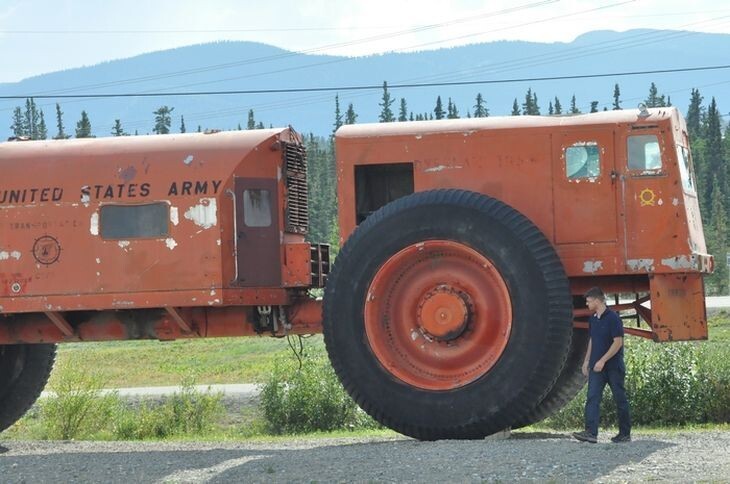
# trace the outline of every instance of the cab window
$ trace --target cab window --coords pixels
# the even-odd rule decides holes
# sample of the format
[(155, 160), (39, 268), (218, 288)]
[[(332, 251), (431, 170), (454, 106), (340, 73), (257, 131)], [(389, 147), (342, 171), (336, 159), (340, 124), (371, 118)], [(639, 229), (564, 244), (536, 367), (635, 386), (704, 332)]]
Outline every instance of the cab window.
[(683, 187), (685, 192), (692, 194), (696, 193), (695, 189), (694, 176), (691, 163), (689, 150), (685, 147), (677, 144), (677, 156)]
[(566, 175), (569, 180), (588, 178), (594, 178), (600, 176), (600, 149), (598, 143), (594, 141), (581, 141), (573, 144), (565, 148), (564, 155), (566, 171)]
[(634, 136), (629, 136), (627, 140), (628, 168), (631, 171), (647, 172), (648, 171), (657, 171), (662, 168), (662, 164), (659, 141), (656, 135), (638, 135)]

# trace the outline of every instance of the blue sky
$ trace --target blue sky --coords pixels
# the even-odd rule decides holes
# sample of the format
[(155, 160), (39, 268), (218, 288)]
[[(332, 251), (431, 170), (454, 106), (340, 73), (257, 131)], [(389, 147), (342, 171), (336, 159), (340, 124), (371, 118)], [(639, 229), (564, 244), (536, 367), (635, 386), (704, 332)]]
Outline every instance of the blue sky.
[(423, 50), (493, 40), (526, 40), (546, 42), (570, 41), (586, 31), (608, 29), (621, 31), (637, 28), (675, 29), (724, 33), (730, 32), (730, 2), (717, 0), (676, 1), (632, 0), (577, 1), (573, 0), (499, 0), (401, 1), (371, 0), (309, 1), (281, 0), (267, 2), (239, 0), (174, 0), (109, 2), (97, 0), (0, 0), (0, 56), (3, 66), (0, 72), (0, 82), (12, 82), (38, 74), (128, 57), (147, 52), (219, 40), (247, 40), (267, 43), (291, 50), (354, 56), (394, 51)]

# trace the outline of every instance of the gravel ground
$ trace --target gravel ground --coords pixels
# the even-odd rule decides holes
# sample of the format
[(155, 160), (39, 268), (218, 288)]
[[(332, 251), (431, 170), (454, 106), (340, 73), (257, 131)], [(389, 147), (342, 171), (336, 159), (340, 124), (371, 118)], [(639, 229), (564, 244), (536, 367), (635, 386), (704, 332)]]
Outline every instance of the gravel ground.
[(636, 434), (631, 444), (612, 444), (605, 433), (598, 444), (579, 443), (562, 433), (514, 432), (510, 438), (479, 441), (455, 441), (421, 442), (403, 438), (293, 439), (289, 441), (229, 443), (70, 442), (37, 442), (11, 441), (0, 443), (0, 481), (7, 483), (95, 482), (116, 483), (212, 482), (459, 482), (532, 481), (570, 482), (577, 481), (614, 482), (661, 480), (678, 482), (697, 481), (730, 481), (730, 432), (697, 432)]

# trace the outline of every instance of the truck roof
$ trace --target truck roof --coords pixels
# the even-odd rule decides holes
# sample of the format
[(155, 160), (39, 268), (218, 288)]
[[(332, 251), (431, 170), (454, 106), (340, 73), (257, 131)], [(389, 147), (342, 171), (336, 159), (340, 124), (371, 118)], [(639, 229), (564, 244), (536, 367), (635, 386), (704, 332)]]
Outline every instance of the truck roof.
[(161, 150), (188, 151), (217, 151), (251, 149), (273, 135), (283, 132), (286, 128), (274, 128), (239, 131), (216, 131), (212, 132), (159, 135), (148, 135), (55, 140), (17, 141), (0, 143), (0, 164), (24, 158), (63, 156), (73, 153), (80, 153), (86, 156), (104, 155), (113, 152), (119, 154), (135, 154)]
[(653, 124), (680, 115), (676, 107), (664, 107), (662, 108), (649, 108), (649, 117), (639, 117), (640, 109), (613, 110), (587, 114), (575, 115), (540, 116), (498, 116), (482, 118), (468, 118), (426, 121), (358, 124), (341, 126), (336, 133), (337, 138), (360, 138), (376, 136), (424, 135), (441, 133), (524, 128), (541, 128), (631, 123)]

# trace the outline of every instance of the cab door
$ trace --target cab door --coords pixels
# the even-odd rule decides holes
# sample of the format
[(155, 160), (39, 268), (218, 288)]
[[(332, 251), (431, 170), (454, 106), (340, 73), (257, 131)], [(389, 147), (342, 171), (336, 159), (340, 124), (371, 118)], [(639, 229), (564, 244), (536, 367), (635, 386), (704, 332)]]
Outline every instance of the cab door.
[(581, 130), (558, 134), (553, 139), (553, 159), (554, 219), (556, 244), (568, 244), (604, 242), (616, 242), (618, 233), (617, 210), (617, 174), (615, 168), (614, 135), (612, 130)]
[(234, 284), (246, 287), (277, 287), (281, 285), (281, 248), (277, 199), (277, 180), (265, 178), (235, 178), (236, 222), (237, 278)]

